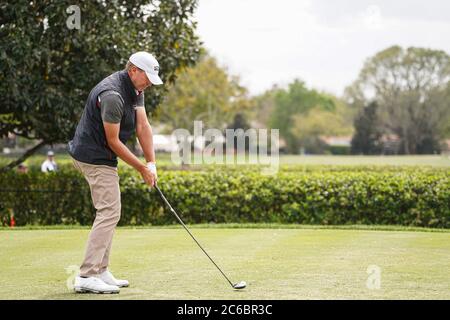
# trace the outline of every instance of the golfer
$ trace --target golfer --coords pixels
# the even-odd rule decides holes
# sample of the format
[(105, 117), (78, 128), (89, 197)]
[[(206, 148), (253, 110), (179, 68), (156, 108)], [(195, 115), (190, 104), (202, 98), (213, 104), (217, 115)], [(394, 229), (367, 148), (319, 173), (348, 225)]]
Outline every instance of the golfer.
[[(125, 287), (129, 285), (128, 281), (116, 279), (108, 269), (113, 234), (121, 214), (121, 204), (117, 163), (117, 156), (136, 169), (142, 176), (146, 184), (152, 187), (156, 184), (157, 177), (155, 155), (153, 147), (153, 141), (152, 130), (147, 118), (144, 106), (144, 90), (152, 85), (159, 85), (163, 83), (158, 75), (159, 65), (156, 59), (150, 54), (146, 52), (138, 52), (131, 55), (125, 69), (112, 74), (104, 79), (93, 88), (88, 97), (85, 107), (73, 138), (69, 143), (69, 153), (72, 157), (75, 168), (83, 174), (89, 185), (93, 204), (96, 210), (96, 217), (88, 239), (85, 257), (80, 268), (80, 274), (75, 279), (74, 291), (79, 292), (110, 293), (118, 293), (121, 287)], [(141, 161), (126, 147), (126, 143), (135, 131), (147, 163)]]

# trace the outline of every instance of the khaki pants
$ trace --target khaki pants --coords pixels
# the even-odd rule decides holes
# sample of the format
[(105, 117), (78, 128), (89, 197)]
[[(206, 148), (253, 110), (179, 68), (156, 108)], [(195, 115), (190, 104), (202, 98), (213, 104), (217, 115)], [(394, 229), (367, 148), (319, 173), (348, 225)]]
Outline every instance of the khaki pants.
[(117, 168), (104, 165), (95, 165), (83, 163), (73, 159), (74, 167), (83, 174), (89, 185), (93, 204), (96, 210), (96, 215), (94, 223), (89, 236), (84, 260), (80, 268), (80, 276), (92, 276), (103, 272), (107, 269), (109, 262), (109, 258), (114, 230), (120, 219), (121, 209), (119, 178)]

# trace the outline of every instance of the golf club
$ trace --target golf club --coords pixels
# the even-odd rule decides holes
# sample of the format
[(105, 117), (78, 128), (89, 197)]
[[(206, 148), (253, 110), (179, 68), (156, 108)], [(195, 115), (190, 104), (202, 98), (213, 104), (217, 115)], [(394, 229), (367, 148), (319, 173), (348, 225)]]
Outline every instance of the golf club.
[(155, 183), (155, 187), (159, 194), (161, 198), (169, 208), (184, 228), (189, 234), (192, 238), (206, 255), (217, 268), (226, 279), (229, 283), (234, 289), (242, 289), (246, 287), (246, 283), (245, 281), (241, 281), (237, 283), (233, 284), (229, 279), (214, 261), (195, 238), (178, 215), (172, 207), (162, 192), (156, 184)]

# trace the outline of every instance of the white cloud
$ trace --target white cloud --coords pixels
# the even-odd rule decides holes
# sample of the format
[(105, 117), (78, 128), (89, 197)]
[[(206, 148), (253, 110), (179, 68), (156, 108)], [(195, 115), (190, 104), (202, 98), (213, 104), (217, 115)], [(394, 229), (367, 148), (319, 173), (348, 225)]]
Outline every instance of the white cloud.
[(383, 24), (380, 7), (375, 5), (371, 5), (366, 8), (366, 9), (361, 15), (363, 22), (366, 27), (366, 28), (371, 29), (377, 30), (382, 28)]
[[(442, 49), (450, 51), (450, 19), (445, 20), (439, 12), (439, 19), (423, 18), (411, 9), (411, 15), (405, 14), (406, 9), (399, 15), (397, 9), (384, 0), (374, 3), (352, 0), (338, 2), (346, 5), (337, 6), (336, 2), (321, 0), (281, 0), (277, 1), (261, 0), (200, 0), (197, 14), (198, 32), (205, 45), (219, 61), (229, 67), (230, 72), (240, 75), (243, 83), (255, 94), (267, 89), (274, 84), (285, 84), (297, 77), (306, 81), (308, 85), (340, 95), (344, 88), (356, 78), (365, 59), (373, 55), (378, 51), (395, 44), (406, 46), (423, 46)], [(398, 0), (394, 3), (403, 2), (404, 8), (408, 8), (408, 0)], [(428, 7), (437, 1), (429, 0)]]

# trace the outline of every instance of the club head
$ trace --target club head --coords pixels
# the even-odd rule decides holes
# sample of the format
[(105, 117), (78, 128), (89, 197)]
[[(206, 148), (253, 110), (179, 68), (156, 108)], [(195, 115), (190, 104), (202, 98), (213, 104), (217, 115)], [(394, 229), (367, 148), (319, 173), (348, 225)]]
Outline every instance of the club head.
[(245, 281), (241, 281), (233, 285), (233, 288), (236, 289), (244, 289), (246, 287), (246, 283)]

